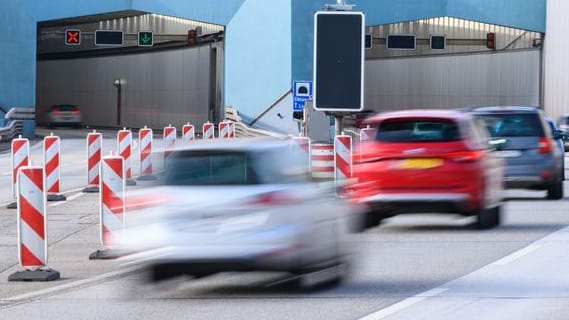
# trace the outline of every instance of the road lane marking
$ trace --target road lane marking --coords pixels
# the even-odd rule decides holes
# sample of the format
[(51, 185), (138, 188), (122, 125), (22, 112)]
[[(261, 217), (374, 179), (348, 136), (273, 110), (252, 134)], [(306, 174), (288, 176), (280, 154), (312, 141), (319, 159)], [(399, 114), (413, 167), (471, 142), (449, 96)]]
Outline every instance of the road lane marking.
[(74, 200), (86, 194), (84, 193), (76, 193), (76, 194), (69, 196), (66, 201), (62, 201), (54, 203), (49, 205), (49, 207), (55, 207), (66, 203), (66, 202)]
[(526, 255), (527, 255), (541, 247), (541, 246), (536, 244), (532, 244), (505, 257), (490, 264), (491, 265), (499, 266), (503, 266), (508, 264)]
[(418, 303), (424, 300), (438, 295), (448, 290), (449, 289), (440, 287), (438, 288), (432, 289), (405, 299), (401, 301), (390, 306), (375, 312), (358, 319), (360, 320), (376, 320), (383, 319), (395, 313)]

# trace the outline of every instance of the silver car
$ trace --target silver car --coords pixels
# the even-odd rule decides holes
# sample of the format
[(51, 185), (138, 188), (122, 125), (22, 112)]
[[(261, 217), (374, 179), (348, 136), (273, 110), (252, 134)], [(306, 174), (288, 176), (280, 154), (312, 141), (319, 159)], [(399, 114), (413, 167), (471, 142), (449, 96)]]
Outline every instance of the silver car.
[(326, 271), (330, 276), (325, 283), (334, 283), (342, 278), (349, 255), (343, 244), (347, 235), (361, 224), (360, 208), (337, 196), (335, 185), (328, 183), (315, 183), (311, 181), (306, 158), (292, 148), (289, 141), (245, 140), (238, 141), (222, 141), (199, 143), (174, 151), (167, 162), (161, 185), (129, 195), (130, 201), (141, 202), (144, 209), (127, 215), (129, 222), (125, 237), (121, 243), (121, 249), (133, 253), (122, 258), (126, 266), (137, 265), (148, 271), (152, 282), (183, 275), (199, 277), (230, 271), (273, 271), (291, 273), (304, 285), (314, 285), (314, 276)]
[(75, 126), (81, 126), (82, 122), (82, 114), (80, 110), (77, 106), (69, 104), (60, 104), (56, 105), (53, 105), (48, 109), (47, 114), (47, 126), (49, 127), (62, 125)]
[(506, 188), (518, 188), (538, 190), (547, 190), (547, 199), (561, 199), (563, 195), (563, 158), (553, 139), (552, 134), (543, 111), (539, 108), (531, 107), (509, 106), (505, 107), (485, 107), (473, 109), (473, 113), (483, 120), (492, 138), (490, 142), (496, 149), (496, 153), (506, 160), (505, 184)]

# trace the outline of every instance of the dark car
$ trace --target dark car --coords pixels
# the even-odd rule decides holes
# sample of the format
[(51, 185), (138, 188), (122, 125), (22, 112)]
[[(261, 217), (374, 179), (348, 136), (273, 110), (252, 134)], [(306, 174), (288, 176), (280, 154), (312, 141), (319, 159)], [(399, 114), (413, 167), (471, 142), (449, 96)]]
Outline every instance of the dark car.
[(82, 115), (80, 110), (77, 106), (69, 104), (59, 104), (57, 105), (53, 105), (48, 109), (47, 114), (47, 126), (49, 127), (61, 125), (76, 126), (81, 126), (82, 122)]
[(543, 111), (535, 107), (513, 106), (495, 106), (477, 108), (472, 111), (476, 116), (483, 120), (492, 138), (491, 142), (496, 149), (496, 153), (505, 159), (506, 163), (505, 184), (506, 188), (516, 188), (538, 190), (547, 190), (547, 199), (561, 199), (563, 195), (563, 160), (553, 138), (552, 134)]
[(553, 119), (548, 117), (547, 120), (551, 130), (553, 138), (554, 138), (556, 145), (560, 152), (561, 162), (562, 164), (563, 180), (565, 180), (564, 174), (565, 170), (565, 165), (564, 161), (565, 155), (565, 149), (564, 145), (565, 133), (558, 129)]

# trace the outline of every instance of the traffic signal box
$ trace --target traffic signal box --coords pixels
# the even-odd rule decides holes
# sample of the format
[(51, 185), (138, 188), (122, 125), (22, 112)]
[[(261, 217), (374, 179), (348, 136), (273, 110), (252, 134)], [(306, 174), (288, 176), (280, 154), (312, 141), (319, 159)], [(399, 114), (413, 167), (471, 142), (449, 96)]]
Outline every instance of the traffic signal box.
[(495, 33), (487, 33), (486, 40), (486, 45), (488, 49), (496, 49), (495, 37)]
[(65, 44), (68, 45), (73, 45), (77, 46), (80, 45), (81, 41), (81, 30), (75, 29), (69, 29), (65, 30)]
[(151, 31), (139, 31), (138, 34), (138, 46), (145, 47), (149, 47), (153, 46), (153, 32)]

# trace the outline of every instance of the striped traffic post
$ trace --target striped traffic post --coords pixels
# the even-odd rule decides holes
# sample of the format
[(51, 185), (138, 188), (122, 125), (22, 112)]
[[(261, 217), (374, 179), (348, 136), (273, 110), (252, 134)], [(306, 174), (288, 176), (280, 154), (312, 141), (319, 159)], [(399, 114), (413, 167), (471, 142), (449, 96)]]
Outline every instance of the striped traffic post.
[(329, 143), (316, 143), (311, 145), (311, 169), (312, 177), (318, 179), (332, 180), (334, 177), (334, 145)]
[(188, 123), (182, 126), (182, 141), (184, 144), (194, 140), (195, 138), (195, 129), (193, 125), (191, 125), (188, 121)]
[(310, 142), (310, 138), (306, 137), (293, 137), (291, 140), (291, 149), (300, 153), (301, 157), (306, 161), (308, 171), (306, 172), (310, 172), (311, 168), (311, 159), (310, 155), (311, 153)]
[(60, 138), (52, 133), (48, 136), (44, 137), (43, 144), (43, 152), (45, 180), (46, 184), (47, 196), (47, 201), (66, 201), (66, 196), (60, 193), (60, 180), (61, 182), (60, 166), (61, 162), (60, 157), (60, 146), (61, 148)]
[(334, 159), (335, 173), (334, 175), (335, 181), (350, 179), (352, 176), (352, 140), (351, 136), (347, 135), (342, 134), (335, 137), (334, 142)]
[(117, 149), (120, 156), (124, 159), (125, 172), (126, 186), (135, 186), (136, 182), (132, 178), (132, 131), (125, 128), (118, 131), (117, 136)]
[(177, 132), (176, 128), (170, 125), (169, 125), (163, 129), (163, 139), (164, 149), (163, 153), (164, 167), (166, 164), (166, 162), (172, 151), (175, 148), (177, 136)]
[(18, 231), (18, 253), (20, 266), (26, 270), (9, 275), (8, 281), (47, 281), (59, 279), (61, 275), (57, 271), (50, 269), (43, 269), (47, 264), (48, 257), (47, 242), (47, 224), (46, 199), (44, 171), (42, 167), (25, 166), (20, 168), (17, 173)]
[(88, 161), (87, 168), (87, 174), (88, 186), (82, 190), (84, 191), (82, 192), (93, 193), (99, 192), (99, 178), (100, 163), (102, 152), (102, 134), (97, 132), (95, 130), (87, 135), (87, 157)]
[[(30, 150), (29, 141), (27, 138), (23, 138), (22, 138), (21, 134), (18, 138), (12, 140), (11, 145), (11, 172), (12, 194), (14, 201), (17, 197), (17, 175), (19, 167), (27, 166), (29, 162), (29, 158)], [(9, 209), (17, 209), (17, 200), (6, 207)]]
[(219, 122), (219, 129), (218, 136), (219, 134), (219, 139), (229, 139), (230, 137), (230, 123), (225, 121), (221, 121), (223, 122)]
[(229, 120), (229, 137), (233, 139), (234, 138), (236, 138), (236, 131), (235, 122)]
[(204, 123), (202, 127), (202, 138), (206, 140), (213, 139), (214, 139), (214, 133), (215, 129), (213, 123), (210, 123), (209, 121), (205, 123)]
[(125, 166), (123, 157), (110, 155), (103, 158), (101, 162), (101, 172), (100, 187), (101, 191), (100, 198), (100, 239), (103, 249), (96, 251), (89, 256), (90, 259), (109, 259), (118, 257), (116, 246), (124, 234), (125, 228)]
[(152, 147), (153, 133), (152, 129), (146, 127), (139, 129), (139, 148), (140, 170), (140, 175), (138, 180), (153, 180), (157, 179), (153, 176), (152, 155)]

